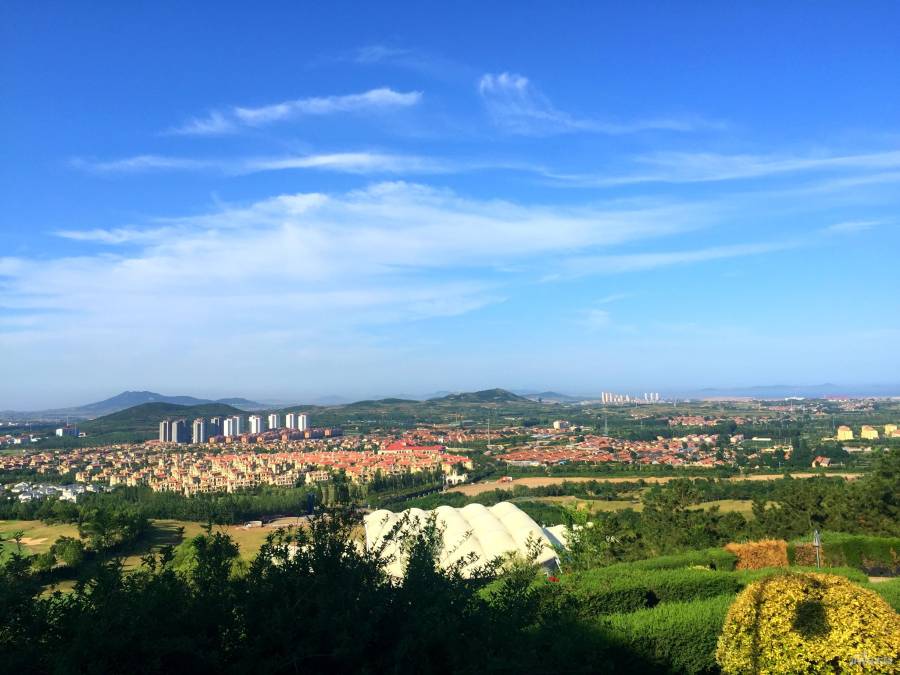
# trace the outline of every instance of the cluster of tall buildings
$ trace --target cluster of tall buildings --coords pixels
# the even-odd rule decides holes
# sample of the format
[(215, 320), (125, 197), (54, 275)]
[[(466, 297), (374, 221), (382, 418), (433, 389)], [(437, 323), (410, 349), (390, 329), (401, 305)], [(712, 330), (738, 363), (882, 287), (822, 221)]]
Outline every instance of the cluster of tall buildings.
[(601, 402), (605, 404), (607, 403), (614, 404), (624, 404), (636, 402), (645, 402), (643, 403), (657, 402), (661, 400), (659, 392), (648, 392), (644, 393), (642, 398), (637, 396), (632, 397), (630, 394), (618, 394), (610, 392), (601, 392)]
[(237, 437), (245, 433), (260, 434), (270, 430), (285, 429), (305, 431), (309, 428), (308, 414), (302, 413), (289, 413), (284, 416), (284, 424), (280, 413), (272, 413), (267, 415), (255, 414), (249, 416), (246, 421), (242, 415), (228, 417), (196, 418), (189, 427), (187, 419), (163, 420), (159, 426), (159, 442), (164, 443), (206, 443), (213, 436)]
[[(860, 431), (860, 439), (867, 440), (875, 440), (879, 439), (879, 431), (876, 427), (869, 425), (862, 425)], [(854, 432), (850, 426), (842, 425), (837, 428), (836, 437), (838, 441), (854, 440)], [(898, 433), (898, 425), (889, 423), (884, 425), (884, 438), (895, 438), (900, 437), (900, 433)]]

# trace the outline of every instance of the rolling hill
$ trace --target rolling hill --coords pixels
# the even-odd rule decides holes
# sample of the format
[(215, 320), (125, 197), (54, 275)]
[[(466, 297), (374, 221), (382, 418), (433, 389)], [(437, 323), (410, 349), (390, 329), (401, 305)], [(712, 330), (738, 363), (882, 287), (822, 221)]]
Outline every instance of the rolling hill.
[(433, 403), (441, 402), (456, 403), (505, 403), (520, 402), (531, 403), (530, 399), (523, 397), (501, 388), (495, 388), (480, 391), (451, 394), (438, 398), (428, 400)]
[(93, 419), (149, 403), (161, 403), (188, 406), (206, 405), (218, 403), (232, 406), (247, 411), (261, 410), (267, 408), (263, 404), (243, 398), (230, 398), (215, 400), (198, 398), (190, 396), (170, 396), (148, 391), (126, 391), (107, 399), (83, 405), (63, 408), (34, 411), (3, 411), (3, 416), (12, 419), (28, 419), (53, 421)]
[(168, 417), (185, 418), (189, 420), (198, 417), (227, 416), (242, 414), (244, 411), (229, 405), (218, 403), (206, 403), (188, 406), (163, 402), (153, 402), (142, 404), (88, 421), (81, 423), (78, 428), (87, 434), (92, 441), (107, 439), (112, 442), (121, 437), (132, 437), (136, 440), (147, 440), (157, 436), (160, 421)]

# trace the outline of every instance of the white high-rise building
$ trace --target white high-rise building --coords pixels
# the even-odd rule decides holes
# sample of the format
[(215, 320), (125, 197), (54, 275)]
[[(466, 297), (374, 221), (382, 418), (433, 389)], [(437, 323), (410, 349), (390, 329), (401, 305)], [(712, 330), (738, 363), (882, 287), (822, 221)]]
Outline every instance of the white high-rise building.
[(188, 442), (188, 434), (187, 421), (183, 419), (172, 421), (170, 426), (171, 432), (171, 441), (179, 444)]
[(224, 419), (222, 432), (224, 436), (228, 437), (232, 437), (236, 435), (235, 422), (234, 418), (229, 417), (229, 418)]
[(296, 413), (288, 413), (286, 416), (285, 427), (289, 429), (296, 429)]
[(272, 413), (268, 415), (268, 426), (270, 430), (281, 428), (280, 419), (280, 415), (277, 413)]
[(261, 434), (266, 430), (264, 420), (261, 415), (251, 415), (249, 418), (249, 432), (253, 434)]
[(207, 443), (208, 439), (207, 421), (203, 418), (198, 418), (193, 421), (192, 428), (192, 443), (197, 444)]
[(297, 423), (297, 429), (301, 431), (306, 431), (308, 428), (308, 415), (304, 413), (298, 414)]
[(239, 415), (235, 415), (230, 419), (234, 420), (234, 427), (235, 435), (241, 435), (245, 430), (245, 426), (243, 417)]

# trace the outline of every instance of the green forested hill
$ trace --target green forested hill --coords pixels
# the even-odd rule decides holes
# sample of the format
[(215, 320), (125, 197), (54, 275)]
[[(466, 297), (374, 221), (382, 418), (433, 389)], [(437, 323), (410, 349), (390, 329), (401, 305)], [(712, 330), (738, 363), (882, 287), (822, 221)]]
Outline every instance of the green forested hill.
[(96, 441), (102, 439), (112, 442), (130, 440), (147, 440), (157, 436), (159, 422), (167, 417), (192, 419), (198, 417), (227, 416), (247, 413), (229, 405), (215, 403), (187, 406), (168, 403), (155, 402), (138, 405), (118, 412), (81, 423), (78, 427), (88, 435), (87, 440)]

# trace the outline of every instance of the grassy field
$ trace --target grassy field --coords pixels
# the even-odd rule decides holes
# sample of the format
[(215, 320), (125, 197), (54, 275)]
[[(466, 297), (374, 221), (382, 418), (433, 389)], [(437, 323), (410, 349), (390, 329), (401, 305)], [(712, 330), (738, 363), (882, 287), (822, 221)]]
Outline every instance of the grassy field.
[[(29, 554), (38, 554), (47, 551), (59, 536), (78, 537), (77, 527), (71, 524), (57, 525), (46, 525), (39, 521), (18, 521), (0, 520), (0, 534), (4, 538), (0, 545), (0, 557), (16, 549), (16, 543), (10, 539), (15, 531), (23, 531), (22, 552)], [(149, 552), (157, 552), (165, 545), (177, 546), (185, 540), (203, 532), (202, 524), (197, 522), (170, 520), (152, 520), (149, 536), (132, 549), (124, 552), (124, 565), (128, 568), (139, 567), (141, 558)], [(216, 526), (213, 531), (224, 531), (239, 545), (242, 557), (249, 560), (255, 556), (268, 534), (274, 531), (275, 527), (250, 528), (246, 529), (242, 526)], [(276, 523), (279, 527), (296, 524), (296, 519), (285, 519)]]
[(0, 536), (2, 540), (0, 544), (0, 557), (8, 552), (16, 550), (16, 544), (12, 539), (13, 533), (17, 531), (23, 531), (23, 537), (21, 541), (23, 553), (36, 554), (47, 552), (58, 537), (63, 536), (78, 537), (77, 527), (71, 524), (55, 525), (46, 525), (39, 521), (0, 520)]

